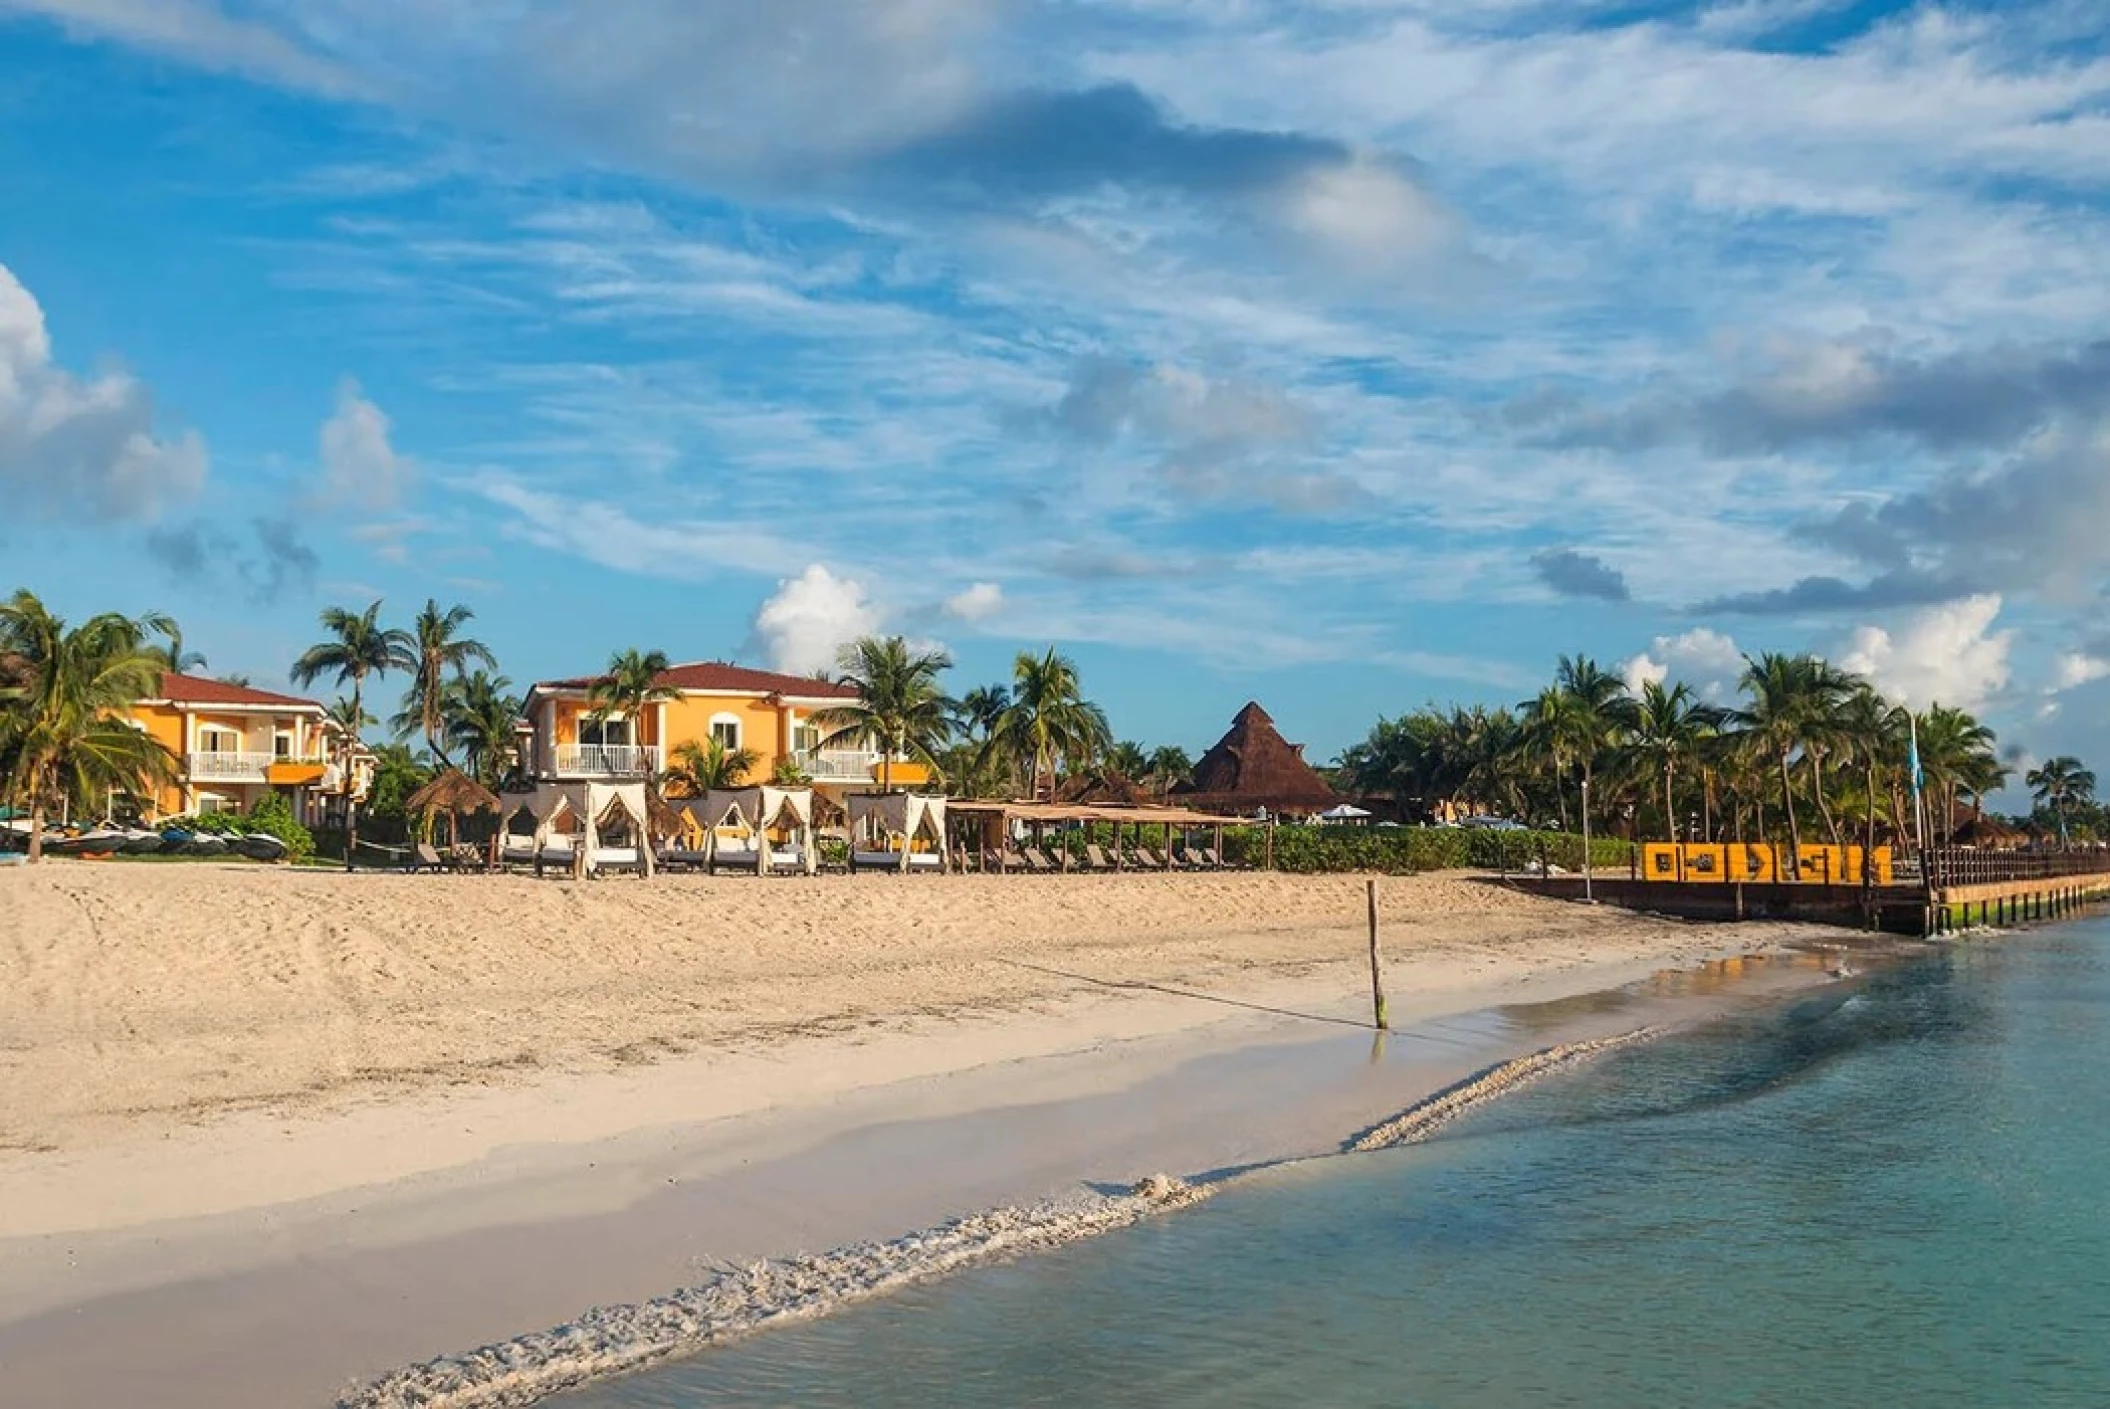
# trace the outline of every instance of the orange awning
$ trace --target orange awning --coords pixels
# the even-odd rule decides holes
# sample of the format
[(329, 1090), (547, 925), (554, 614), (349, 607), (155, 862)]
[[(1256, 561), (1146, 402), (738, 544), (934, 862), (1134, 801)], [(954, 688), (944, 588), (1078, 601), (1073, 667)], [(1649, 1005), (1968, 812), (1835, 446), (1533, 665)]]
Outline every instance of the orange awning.
[(276, 786), (309, 786), (321, 782), (327, 765), (319, 762), (274, 762), (266, 767), (266, 782)]

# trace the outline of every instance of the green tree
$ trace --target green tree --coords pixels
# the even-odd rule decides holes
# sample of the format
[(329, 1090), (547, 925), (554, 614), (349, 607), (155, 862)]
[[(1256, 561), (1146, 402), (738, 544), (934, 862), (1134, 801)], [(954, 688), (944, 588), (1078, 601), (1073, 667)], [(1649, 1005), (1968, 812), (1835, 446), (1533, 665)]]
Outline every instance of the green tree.
[(1176, 745), (1160, 745), (1150, 752), (1143, 776), (1150, 786), (1161, 795), (1168, 793), (1173, 787), (1191, 780), (1194, 761), (1184, 748)]
[[(334, 607), (323, 610), (319, 619), (329, 638), (307, 649), (290, 670), (293, 683), (304, 687), (325, 676), (333, 676), (338, 685), (350, 684), (349, 717), (364, 720), (363, 689), (366, 679), (395, 671), (414, 672), (418, 665), (413, 637), (401, 630), (379, 626), (380, 601), (375, 601), (361, 614)], [(340, 735), (346, 819), (345, 869), (352, 870), (357, 843), (358, 805), (352, 794), (353, 757), (361, 740), (356, 729)]]
[(1010, 703), (1009, 686), (999, 683), (975, 687), (960, 698), (958, 711), (960, 732), (971, 742), (979, 743), (985, 740)]
[(912, 649), (901, 636), (862, 638), (844, 647), (838, 658), (838, 682), (856, 690), (857, 701), (816, 712), (813, 723), (825, 732), (821, 748), (864, 742), (881, 750), (881, 789), (892, 791), (892, 762), (898, 757), (920, 760), (942, 777), (943, 767), (939, 752), (953, 735), (958, 705), (943, 693), (938, 677), (953, 664), (944, 652)]
[(497, 788), (512, 770), (516, 761), (518, 723), (523, 705), (519, 697), (511, 693), (511, 680), (479, 669), (446, 683), (444, 732), (450, 744), (462, 754), (465, 771), (488, 787)]
[(1075, 662), (1051, 648), (1041, 655), (1022, 651), (1015, 660), (1011, 701), (991, 730), (985, 746), (1014, 760), (1029, 780), (1030, 792), (1037, 797), (1043, 792), (1043, 777), (1051, 788), (1058, 765), (1087, 769), (1112, 745), (1111, 732), (1104, 709), (1084, 698)]
[(1142, 745), (1134, 741), (1121, 741), (1111, 746), (1106, 752), (1102, 765), (1105, 770), (1131, 781), (1141, 781), (1149, 767), (1149, 755)]
[[(1797, 753), (1829, 735), (1832, 717), (1850, 689), (1850, 679), (1816, 656), (1764, 653), (1756, 657), (1745, 656), (1746, 668), (1739, 682), (1748, 702), (1731, 715), (1768, 759), (1777, 766), (1783, 812), (1789, 839), (1788, 874), (1799, 877), (1800, 831), (1796, 812), (1791, 765)], [(1816, 771), (1821, 791), (1821, 769)]]
[(612, 655), (607, 672), (588, 687), (589, 718), (598, 724), (620, 716), (631, 720), (632, 744), (642, 743), (644, 719), (649, 706), (678, 697), (680, 691), (662, 681), (671, 664), (663, 651), (642, 652), (632, 648)]
[(449, 683), (463, 677), (472, 663), (495, 669), (497, 660), (483, 643), (460, 634), (475, 613), (465, 605), (456, 605), (442, 612), (434, 599), (428, 599), (408, 634), (411, 680), (405, 692), (401, 709), (390, 721), (399, 740), (418, 733), (443, 767), (453, 766), (443, 744), (447, 737)]
[(2068, 820), (2073, 809), (2092, 803), (2097, 783), (2095, 775), (2077, 757), (2062, 755), (2049, 759), (2025, 775), (2025, 782), (2031, 788), (2034, 801), (2052, 812), (2056, 820), (2062, 844), (2070, 840)]
[(87, 804), (114, 791), (145, 793), (178, 777), (177, 760), (164, 746), (120, 717), (127, 705), (158, 693), (164, 661), (146, 644), (147, 623), (107, 612), (70, 629), (27, 590), (20, 590), (0, 608), (0, 656), (10, 657), (8, 679), (0, 685), (0, 760), (5, 766), (6, 797), (29, 809), (29, 859), (42, 859), (44, 821), (51, 803), (67, 796)]
[(167, 671), (183, 675), (210, 668), (205, 655), (186, 648), (182, 630), (172, 617), (152, 617), (141, 622), (163, 638), (161, 644), (147, 647), (148, 653), (156, 657)]
[(760, 754), (752, 748), (728, 749), (721, 739), (713, 737), (705, 741), (686, 740), (674, 749), (671, 763), (661, 780), (680, 795), (701, 798), (707, 791), (737, 788), (745, 785), (748, 773), (759, 763)]
[(1665, 836), (1672, 841), (1679, 840), (1674, 781), (1681, 766), (1696, 765), (1701, 741), (1719, 729), (1722, 712), (1696, 699), (1689, 687), (1682, 683), (1666, 688), (1662, 682), (1647, 681), (1638, 700), (1632, 736), (1632, 751), (1661, 778)]

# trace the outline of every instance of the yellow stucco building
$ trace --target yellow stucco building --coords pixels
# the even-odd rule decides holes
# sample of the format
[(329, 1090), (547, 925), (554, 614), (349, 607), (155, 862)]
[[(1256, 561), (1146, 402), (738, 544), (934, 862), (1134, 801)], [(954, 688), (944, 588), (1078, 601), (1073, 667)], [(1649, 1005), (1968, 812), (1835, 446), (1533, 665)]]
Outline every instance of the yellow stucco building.
[[(881, 776), (881, 754), (867, 745), (821, 747), (829, 730), (812, 722), (814, 715), (857, 699), (854, 689), (822, 680), (771, 672), (723, 662), (702, 662), (671, 666), (657, 682), (675, 694), (646, 708), (638, 719), (619, 714), (597, 719), (589, 695), (597, 676), (537, 682), (525, 700), (522, 762), (527, 776), (541, 780), (614, 780), (657, 777), (684, 743), (719, 739), (728, 750), (753, 749), (759, 759), (742, 782), (769, 781), (780, 760), (789, 757), (817, 786), (836, 793), (871, 790)], [(926, 767), (897, 759), (889, 769), (894, 786), (917, 786), (929, 780)]]
[[(163, 744), (179, 760), (179, 780), (139, 804), (156, 817), (248, 809), (268, 792), (280, 792), (293, 802), (295, 814), (307, 825), (321, 825), (329, 808), (341, 805), (342, 784), (337, 733), (319, 702), (172, 672), (162, 675), (158, 696), (137, 701), (125, 712), (130, 722)], [(362, 797), (371, 776), (372, 758), (361, 748), (353, 764), (354, 794)]]

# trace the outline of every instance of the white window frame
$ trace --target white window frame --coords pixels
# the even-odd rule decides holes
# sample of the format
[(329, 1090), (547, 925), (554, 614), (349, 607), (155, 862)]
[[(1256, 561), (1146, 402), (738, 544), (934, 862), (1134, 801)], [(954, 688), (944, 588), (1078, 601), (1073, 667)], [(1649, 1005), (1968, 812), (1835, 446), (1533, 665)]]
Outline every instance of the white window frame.
[(707, 735), (710, 739), (718, 740), (720, 726), (728, 726), (731, 731), (731, 741), (722, 741), (726, 752), (736, 752), (742, 747), (744, 736), (744, 725), (740, 716), (730, 712), (720, 712), (713, 715), (708, 722)]

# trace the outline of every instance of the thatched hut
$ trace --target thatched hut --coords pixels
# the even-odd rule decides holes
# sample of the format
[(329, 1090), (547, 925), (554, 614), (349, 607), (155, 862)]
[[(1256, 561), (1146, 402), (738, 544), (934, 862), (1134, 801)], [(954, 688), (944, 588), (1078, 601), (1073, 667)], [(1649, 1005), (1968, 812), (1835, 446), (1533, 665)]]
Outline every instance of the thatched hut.
[(436, 813), (445, 812), (449, 818), (449, 845), (459, 845), (459, 821), (462, 816), (487, 811), (500, 815), (503, 806), (498, 796), (458, 769), (449, 768), (440, 773), (406, 799), (405, 810), (424, 817), (428, 828)]
[(1342, 799), (1302, 757), (1302, 746), (1286, 742), (1265, 710), (1256, 702), (1249, 702), (1235, 717), (1230, 730), (1195, 764), (1191, 781), (1173, 790), (1179, 803), (1215, 812), (1252, 816), (1263, 808), (1271, 815), (1310, 816), (1334, 806)]

